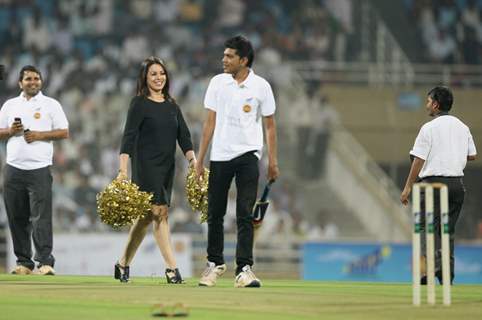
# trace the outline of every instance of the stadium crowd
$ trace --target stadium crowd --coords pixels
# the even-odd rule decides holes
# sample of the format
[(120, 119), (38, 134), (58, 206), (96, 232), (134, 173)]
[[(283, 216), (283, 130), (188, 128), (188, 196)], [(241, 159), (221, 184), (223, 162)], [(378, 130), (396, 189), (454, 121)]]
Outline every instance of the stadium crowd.
[[(208, 79), (220, 69), (221, 61), (220, 50), (224, 40), (243, 26), (244, 34), (251, 40), (257, 51), (255, 67), (267, 62), (276, 69), (284, 59), (308, 59), (312, 57), (331, 59), (343, 59), (347, 34), (351, 32), (349, 15), (343, 14), (351, 10), (350, 1), (304, 1), (302, 5), (295, 1), (249, 0), (139, 0), (135, 1), (91, 0), (82, 1), (38, 0), (0, 0), (0, 63), (6, 66), (5, 80), (0, 81), (0, 102), (18, 94), (18, 72), (23, 65), (32, 64), (39, 67), (45, 79), (44, 91), (61, 102), (70, 123), (70, 139), (56, 144), (53, 172), (54, 176), (54, 221), (56, 229), (86, 231), (106, 229), (99, 221), (96, 211), (95, 195), (115, 177), (118, 166), (119, 144), (129, 102), (135, 90), (136, 72), (141, 61), (149, 55), (161, 56), (172, 72), (171, 92), (182, 108), (195, 143), (199, 143), (203, 114), (202, 102)], [(300, 200), (287, 176), (276, 186), (271, 211), (273, 230), (300, 236), (324, 237), (323, 227), (304, 222)], [(187, 164), (179, 169), (174, 185), (172, 222), (174, 231), (205, 232), (186, 203), (183, 188)], [(227, 223), (227, 228), (233, 228), (234, 210), (229, 209)], [(270, 79), (276, 95), (278, 79)], [(5, 149), (3, 145), (0, 152), (4, 160)], [(283, 112), (283, 106), (279, 105), (279, 113)]]
[(417, 22), (422, 44), (425, 51), (428, 62), (432, 62), (450, 64), (456, 63), (476, 65), (481, 63), (482, 49), (482, 1), (478, 0), (404, 0), (408, 15), (411, 19), (414, 18)]

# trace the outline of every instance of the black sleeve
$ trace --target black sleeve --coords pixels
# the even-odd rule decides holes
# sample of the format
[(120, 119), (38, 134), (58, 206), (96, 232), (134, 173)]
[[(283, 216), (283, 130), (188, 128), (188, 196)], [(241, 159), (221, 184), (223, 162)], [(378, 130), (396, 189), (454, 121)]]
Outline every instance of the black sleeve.
[(139, 97), (134, 97), (131, 101), (129, 109), (122, 139), (120, 153), (124, 153), (128, 154), (132, 156), (135, 140), (139, 130), (141, 124), (143, 119), (143, 112), (141, 112), (141, 104), (140, 106), (141, 98)]
[(189, 151), (193, 150), (193, 146), (189, 129), (185, 121), (180, 108), (177, 106), (177, 112), (178, 128), (177, 137), (178, 143), (184, 154)]

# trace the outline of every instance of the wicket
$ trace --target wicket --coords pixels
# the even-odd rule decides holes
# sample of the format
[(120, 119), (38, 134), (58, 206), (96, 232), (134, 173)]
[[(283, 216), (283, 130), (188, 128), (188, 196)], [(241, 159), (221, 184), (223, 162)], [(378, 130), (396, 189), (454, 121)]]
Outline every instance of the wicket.
[(421, 303), (421, 261), (422, 257), (421, 252), (420, 234), (421, 218), (421, 211), (420, 194), (423, 189), (425, 192), (426, 254), (427, 297), (427, 303), (434, 306), (436, 302), (435, 289), (435, 257), (434, 234), (434, 189), (440, 190), (440, 209), (442, 264), (443, 304), (447, 306), (451, 304), (451, 291), (450, 260), (448, 202), (448, 189), (446, 185), (441, 183), (417, 183), (413, 185), (412, 196), (412, 205), (413, 221), (414, 227), (412, 237), (412, 275), (413, 297), (413, 305), (419, 306)]

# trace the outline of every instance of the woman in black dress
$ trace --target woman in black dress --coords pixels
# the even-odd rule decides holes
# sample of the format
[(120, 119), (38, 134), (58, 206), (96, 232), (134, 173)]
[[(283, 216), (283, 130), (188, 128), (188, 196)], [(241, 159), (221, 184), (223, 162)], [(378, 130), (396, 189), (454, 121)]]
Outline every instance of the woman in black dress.
[(122, 256), (115, 265), (115, 278), (123, 282), (129, 282), (129, 266), (152, 221), (154, 236), (167, 266), (165, 272), (167, 283), (183, 283), (182, 278), (177, 267), (171, 244), (168, 220), (168, 213), (174, 176), (176, 143), (177, 141), (190, 165), (196, 165), (196, 160), (189, 130), (179, 107), (169, 93), (169, 76), (163, 63), (159, 58), (151, 57), (143, 61), (137, 82), (137, 93), (131, 102), (124, 131), (120, 153), (120, 167), (118, 179), (127, 179), (127, 170), (129, 159), (131, 159), (132, 181), (137, 184), (142, 191), (153, 193), (152, 206), (151, 212), (144, 218), (136, 220), (131, 228), (126, 246)]

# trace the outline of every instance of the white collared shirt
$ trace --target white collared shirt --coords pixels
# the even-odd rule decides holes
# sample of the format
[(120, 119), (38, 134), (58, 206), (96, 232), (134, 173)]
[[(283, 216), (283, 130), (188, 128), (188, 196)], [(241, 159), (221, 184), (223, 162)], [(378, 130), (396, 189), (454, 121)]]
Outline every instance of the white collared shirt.
[[(45, 96), (40, 92), (35, 96), (27, 100), (22, 92), (19, 96), (8, 100), (4, 103), (0, 111), (0, 128), (7, 128), (11, 126), (15, 118), (20, 118), (25, 129), (29, 129), (32, 131), (48, 131), (68, 128), (68, 122), (60, 104), (57, 100)], [(36, 141), (29, 144), (26, 142), (23, 135), (13, 136), (8, 139), (7, 146), (7, 164), (22, 170), (32, 170), (41, 168), (52, 165), (53, 151), (53, 143), (50, 141)]]
[(476, 148), (472, 136), (468, 127), (456, 117), (449, 115), (439, 116), (423, 125), (416, 139), (410, 154), (426, 161), (419, 175), (420, 178), (431, 176), (460, 177), (464, 175), (463, 171), (466, 165), (467, 160), (467, 156), (471, 156), (476, 155)]
[(276, 109), (274, 97), (270, 84), (264, 79), (254, 73), (251, 69), (246, 79), (242, 83), (238, 84), (231, 74), (224, 73), (219, 74), (212, 78), (207, 89), (204, 101), (205, 108), (212, 110), (216, 112), (216, 121), (211, 152), (211, 161), (228, 161), (250, 151), (256, 151), (256, 155), (260, 158), (263, 146), (263, 130), (262, 117), (273, 115)]

